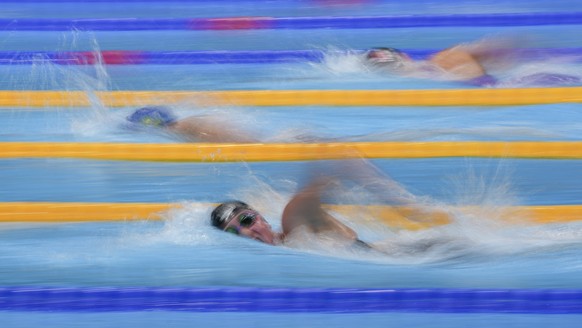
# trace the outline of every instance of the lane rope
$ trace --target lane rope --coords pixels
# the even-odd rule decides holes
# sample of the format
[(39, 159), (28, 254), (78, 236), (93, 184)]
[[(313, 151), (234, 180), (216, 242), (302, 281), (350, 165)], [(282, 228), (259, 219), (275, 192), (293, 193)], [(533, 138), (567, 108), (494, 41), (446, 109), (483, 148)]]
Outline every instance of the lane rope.
[(582, 159), (582, 141), (514, 141), (510, 142), (496, 141), (408, 142), (390, 142), (283, 143), (247, 144), (197, 143), (171, 143), (165, 144), (125, 143), (47, 142), (0, 142), (0, 158), (8, 159), (21, 158), (67, 158), (99, 160), (151, 161), (172, 162), (240, 162), (297, 161), (361, 158), (377, 159), (384, 158), (398, 159), (411, 158), (433, 158), (456, 157), (548, 159)]
[[(96, 222), (148, 220), (161, 220), (168, 216), (167, 211), (183, 209), (185, 206), (211, 210), (217, 203), (97, 203), (53, 202), (2, 202), (0, 206), (0, 222), (5, 223)], [(393, 228), (411, 230), (425, 229), (434, 226), (450, 223), (451, 215), (458, 213), (478, 213), (481, 207), (453, 207), (446, 209), (423, 207), (414, 208), (410, 207), (398, 207), (383, 205), (352, 205), (324, 204), (325, 208), (347, 217), (366, 217), (386, 224)], [(509, 206), (498, 210), (498, 220), (511, 224), (540, 224), (563, 223), (582, 221), (582, 205), (539, 205), (537, 206)]]
[(582, 314), (582, 290), (570, 289), (440, 289), (436, 288), (416, 289), (371, 289), (349, 288), (295, 288), (209, 287), (189, 288), (123, 287), (0, 287), (0, 310), (20, 311), (99, 312), (134, 311), (179, 311), (202, 312), (271, 312), (294, 313), (371, 313), (394, 312), (447, 313), (483, 313)]
[[(119, 65), (187, 65), (210, 64), (263, 64), (309, 62), (321, 62), (328, 58), (343, 56), (364, 54), (365, 50), (324, 51), (316, 50), (230, 51), (145, 51), (123, 50), (104, 50), (99, 52), (93, 51), (74, 51), (58, 52), (30, 51), (0, 51), (0, 65), (27, 65), (48, 63), (62, 65), (92, 65), (96, 64)], [(567, 57), (569, 61), (579, 62), (582, 58), (582, 48), (525, 48), (513, 50), (515, 55), (524, 60), (542, 60), (550, 57), (554, 59), (558, 56)], [(401, 49), (412, 58), (419, 60), (425, 59), (439, 50), (433, 49)]]
[(480, 89), (406, 90), (248, 90), (226, 91), (97, 91), (93, 92), (79, 91), (34, 91), (30, 90), (18, 91), (5, 90), (0, 92), (0, 107), (11, 109), (18, 107), (34, 108), (39, 107), (88, 107), (97, 102), (108, 107), (117, 107), (183, 104), (222, 106), (375, 106), (494, 106), (527, 105), (562, 103), (582, 103), (582, 87), (557, 87), (555, 88), (522, 88), (500, 89), (484, 88)]
[(8, 18), (0, 19), (0, 29), (7, 31), (68, 31), (73, 30), (82, 31), (86, 30), (95, 31), (140, 31), (187, 30), (206, 31), (284, 29), (362, 29), (385, 28), (463, 27), (537, 26), (558, 25), (573, 25), (582, 24), (582, 12), (563, 12), (561, 13), (504, 13), (482, 14), (428, 15), (331, 17), (233, 17), (211, 18), (130, 18), (85, 19), (19, 18), (18, 19)]

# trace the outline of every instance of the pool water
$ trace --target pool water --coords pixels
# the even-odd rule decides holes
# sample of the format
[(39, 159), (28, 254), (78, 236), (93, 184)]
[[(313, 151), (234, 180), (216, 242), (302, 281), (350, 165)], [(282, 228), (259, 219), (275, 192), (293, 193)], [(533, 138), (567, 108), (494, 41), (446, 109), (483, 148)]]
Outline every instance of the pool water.
[[(419, 231), (397, 230), (364, 215), (342, 219), (359, 232), (361, 239), (376, 243), (386, 253), (371, 253), (300, 237), (287, 247), (273, 247), (217, 231), (207, 221), (212, 208), (204, 204), (239, 198), (260, 209), (276, 229), (285, 203), (314, 170), (324, 170), (333, 163), (288, 162), (228, 163), (178, 163), (80, 160), (74, 159), (0, 159), (0, 202), (123, 202), (181, 203), (184, 207), (165, 213), (162, 221), (91, 223), (5, 223), (0, 225), (0, 279), (2, 286), (113, 287), (201, 287), (458, 288), (582, 289), (582, 222), (541, 225), (507, 224), (499, 220), (499, 213), (508, 206), (573, 205), (582, 204), (582, 160), (464, 158), (378, 159), (371, 162), (424, 202), (446, 209), (470, 204), (480, 207), (469, 213), (454, 213), (454, 223)], [(119, 65), (63, 66), (40, 62), (30, 65), (2, 65), (2, 90), (190, 90), (447, 89), (470, 88), (457, 82), (395, 77), (368, 71), (354, 55), (333, 56), (333, 49), (356, 50), (385, 44), (412, 49), (435, 49), (487, 36), (502, 34), (528, 35), (536, 48), (581, 47), (578, 25), (507, 28), (421, 28), (361, 30), (312, 30), (67, 32), (0, 32), (0, 50), (25, 51), (146, 50), (279, 50), (316, 49), (330, 52), (322, 63), (178, 65)], [(579, 103), (522, 106), (422, 107), (210, 107), (187, 103), (173, 107), (179, 117), (206, 113), (224, 117), (260, 134), (264, 141), (296, 142), (306, 135), (352, 141), (544, 141), (581, 140), (582, 125)], [(161, 326), (180, 327), (206, 325), (262, 327), (329, 326), (376, 326), (455, 327), (504, 325), (514, 327), (579, 326), (580, 315), (389, 313), (333, 314), (138, 312), (94, 313), (61, 313), (2, 311), (0, 315), (3, 327), (26, 327), (41, 324), (48, 327)], [(209, 1), (142, 2), (114, 3), (88, 1), (82, 5), (66, 2), (11, 3), (1, 10), (6, 17), (102, 18), (125, 17), (213, 17), (246, 15), (299, 16), (385, 15), (517, 12), (562, 12), (573, 10), (571, 2), (523, 1), (501, 4), (497, 1), (464, 1), (460, 3), (419, 0), (398, 4), (387, 1), (361, 1), (362, 5), (324, 7), (324, 1), (275, 1), (235, 2), (221, 8)], [(157, 143), (182, 142), (167, 135), (127, 130), (124, 126), (125, 117), (135, 108), (105, 108), (97, 105), (91, 108), (6, 108), (0, 111), (0, 141), (49, 141)], [(582, 66), (575, 57), (525, 63), (502, 74), (506, 83), (499, 87), (521, 87), (516, 78), (548, 70), (582, 77)], [(349, 186), (326, 201), (374, 203), (380, 196)], [(424, 251), (414, 245), (435, 241), (435, 246)]]

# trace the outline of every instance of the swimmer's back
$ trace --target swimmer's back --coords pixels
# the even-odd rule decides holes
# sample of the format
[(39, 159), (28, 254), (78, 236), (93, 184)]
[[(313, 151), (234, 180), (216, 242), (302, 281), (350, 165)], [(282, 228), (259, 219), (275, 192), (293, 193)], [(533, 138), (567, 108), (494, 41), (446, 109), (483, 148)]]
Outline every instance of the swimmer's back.
[(454, 75), (459, 80), (471, 80), (486, 75), (486, 71), (476, 58), (469, 52), (461, 47), (454, 47), (441, 51), (428, 59), (429, 62), (439, 67), (445, 71)]

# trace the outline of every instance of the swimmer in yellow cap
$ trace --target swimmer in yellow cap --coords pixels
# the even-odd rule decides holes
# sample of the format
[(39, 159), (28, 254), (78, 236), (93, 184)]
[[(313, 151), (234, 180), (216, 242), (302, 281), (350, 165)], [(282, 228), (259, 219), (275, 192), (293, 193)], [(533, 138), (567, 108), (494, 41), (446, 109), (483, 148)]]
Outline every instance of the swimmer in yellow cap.
[(151, 106), (137, 109), (132, 114), (127, 117), (129, 128), (134, 129), (158, 129), (178, 136), (187, 141), (212, 142), (253, 143), (259, 138), (254, 138), (251, 133), (234, 127), (223, 121), (218, 121), (217, 118), (210, 116), (191, 116), (183, 119), (179, 119), (175, 116), (170, 108), (163, 106)]

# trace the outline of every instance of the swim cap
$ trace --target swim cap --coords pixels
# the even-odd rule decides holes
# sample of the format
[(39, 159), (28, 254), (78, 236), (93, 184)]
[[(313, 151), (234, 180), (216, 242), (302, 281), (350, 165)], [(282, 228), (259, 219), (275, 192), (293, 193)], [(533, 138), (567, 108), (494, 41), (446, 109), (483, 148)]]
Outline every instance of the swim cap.
[(161, 106), (157, 106), (153, 107), (144, 107), (137, 110), (126, 119), (130, 122), (140, 124), (147, 126), (158, 127), (164, 127), (175, 122), (177, 119), (171, 112), (169, 108)]
[(404, 61), (403, 57), (403, 53), (399, 50), (394, 48), (380, 47), (371, 49), (366, 52), (366, 58), (370, 63), (383, 66), (383, 67), (398, 68), (402, 66)]
[(252, 209), (249, 205), (243, 202), (237, 201), (230, 201), (222, 204), (218, 206), (212, 211), (211, 216), (211, 221), (212, 225), (220, 229), (222, 229), (230, 221), (232, 213), (240, 209)]

